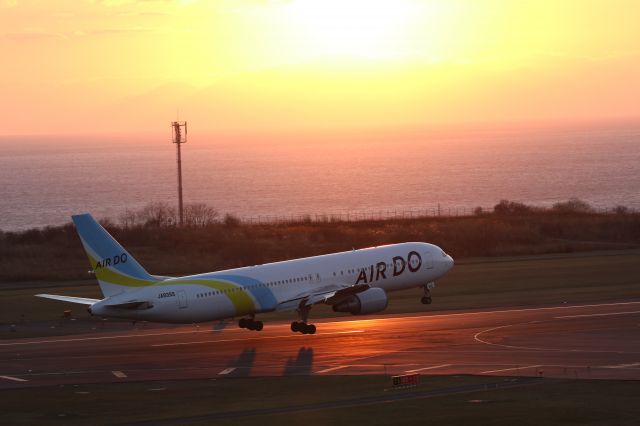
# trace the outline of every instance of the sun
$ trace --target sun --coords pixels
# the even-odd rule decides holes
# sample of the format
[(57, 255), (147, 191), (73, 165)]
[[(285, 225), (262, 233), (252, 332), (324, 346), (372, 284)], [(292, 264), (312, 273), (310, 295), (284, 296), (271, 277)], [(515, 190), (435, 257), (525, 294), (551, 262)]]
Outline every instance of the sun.
[(295, 0), (287, 6), (287, 14), (291, 24), (298, 28), (297, 34), (302, 38), (301, 43), (314, 54), (321, 55), (348, 55), (370, 57), (380, 57), (395, 56), (402, 53), (400, 46), (415, 16), (414, 9), (415, 3), (401, 0)]

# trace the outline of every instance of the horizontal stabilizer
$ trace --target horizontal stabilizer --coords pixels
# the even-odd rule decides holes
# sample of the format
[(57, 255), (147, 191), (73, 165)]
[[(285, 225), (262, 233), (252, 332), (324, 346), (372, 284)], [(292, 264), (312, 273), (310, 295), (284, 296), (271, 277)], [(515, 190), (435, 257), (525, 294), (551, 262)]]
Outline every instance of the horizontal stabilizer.
[(108, 303), (104, 306), (122, 309), (147, 309), (152, 307), (153, 305), (147, 301), (133, 300), (129, 300), (131, 301), (127, 301), (119, 303)]
[(98, 299), (84, 298), (58, 295), (46, 294), (37, 294), (36, 297), (40, 297), (45, 298), (61, 301), (80, 304), (88, 305), (92, 305), (95, 303), (101, 301)]

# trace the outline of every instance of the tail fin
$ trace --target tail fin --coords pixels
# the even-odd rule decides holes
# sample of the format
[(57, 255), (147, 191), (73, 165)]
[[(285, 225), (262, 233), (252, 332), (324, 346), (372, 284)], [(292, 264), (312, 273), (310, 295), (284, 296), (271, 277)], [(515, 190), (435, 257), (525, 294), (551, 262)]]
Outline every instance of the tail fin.
[(102, 293), (106, 297), (121, 293), (137, 287), (146, 286), (158, 281), (143, 268), (89, 213), (71, 216), (100, 286)]

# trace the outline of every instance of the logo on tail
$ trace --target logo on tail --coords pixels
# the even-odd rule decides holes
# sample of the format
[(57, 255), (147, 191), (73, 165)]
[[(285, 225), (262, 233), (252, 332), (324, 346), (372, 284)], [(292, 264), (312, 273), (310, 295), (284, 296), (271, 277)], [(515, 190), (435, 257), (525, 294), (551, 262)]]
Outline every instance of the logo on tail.
[(89, 214), (71, 216), (102, 291), (105, 297), (116, 295), (135, 288), (150, 285), (159, 280), (151, 275)]
[(123, 254), (113, 256), (112, 258), (108, 258), (101, 260), (103, 261), (98, 261), (94, 269), (94, 270), (97, 269), (111, 266), (113, 263), (113, 266), (117, 265), (121, 263), (126, 263), (127, 259), (127, 254), (125, 253), (121, 253)]

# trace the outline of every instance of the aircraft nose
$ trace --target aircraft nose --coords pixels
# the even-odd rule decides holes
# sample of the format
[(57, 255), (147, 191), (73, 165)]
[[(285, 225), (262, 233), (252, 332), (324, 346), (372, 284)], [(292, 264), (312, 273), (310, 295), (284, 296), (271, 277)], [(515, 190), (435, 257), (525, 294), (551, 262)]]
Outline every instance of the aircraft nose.
[(454, 259), (449, 255), (448, 254), (446, 260), (447, 266), (447, 270), (450, 270), (454, 265)]

